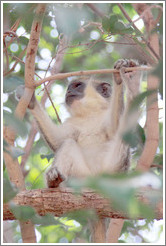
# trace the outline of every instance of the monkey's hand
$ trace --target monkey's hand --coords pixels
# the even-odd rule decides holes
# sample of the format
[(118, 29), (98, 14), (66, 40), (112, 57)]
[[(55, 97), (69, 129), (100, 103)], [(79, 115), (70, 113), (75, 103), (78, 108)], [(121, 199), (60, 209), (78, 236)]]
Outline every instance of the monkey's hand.
[[(124, 59), (120, 59), (114, 64), (114, 68), (118, 70), (123, 71), (126, 69), (124, 68), (131, 67), (135, 67), (139, 65), (137, 61), (130, 59), (132, 60)], [(121, 73), (114, 73), (114, 77), (115, 81), (117, 84), (121, 84), (123, 80), (123, 76), (121, 76)], [(123, 72), (127, 75), (125, 76), (132, 76), (133, 72)]]
[(46, 174), (47, 187), (48, 186), (50, 188), (57, 188), (61, 182), (62, 182), (66, 179), (65, 178), (57, 169), (55, 165), (53, 166), (52, 166)]
[[(19, 101), (24, 93), (25, 86), (23, 85), (19, 85), (21, 86), (18, 86), (15, 92), (15, 98)], [(34, 109), (36, 101), (36, 99), (34, 93), (33, 94), (31, 100), (28, 106), (29, 109)]]
[(136, 67), (140, 64), (136, 61), (131, 59), (132, 60), (124, 59), (120, 59), (115, 63), (114, 68), (120, 70), (120, 73), (116, 73), (114, 74), (115, 82), (118, 84), (122, 83), (122, 81), (124, 82), (127, 87), (129, 93), (132, 98), (136, 96), (137, 95), (139, 91), (139, 87), (141, 78), (141, 71), (130, 71), (126, 72), (125, 69), (127, 67)]

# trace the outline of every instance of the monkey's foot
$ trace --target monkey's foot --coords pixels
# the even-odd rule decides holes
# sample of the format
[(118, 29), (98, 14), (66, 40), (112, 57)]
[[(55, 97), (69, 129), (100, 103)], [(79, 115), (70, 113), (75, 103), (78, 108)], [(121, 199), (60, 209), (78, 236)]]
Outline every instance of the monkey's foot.
[[(129, 59), (131, 60), (125, 59), (120, 59), (114, 64), (114, 68), (118, 70), (119, 70), (126, 67), (135, 67), (139, 65), (139, 63), (135, 60)], [(122, 79), (120, 73), (114, 73), (114, 78), (117, 84), (121, 84), (122, 83)], [(124, 73), (129, 74), (134, 73), (132, 72), (126, 72)]]
[(51, 168), (50, 169), (46, 174), (47, 186), (50, 188), (57, 188), (61, 182), (63, 182), (65, 179), (65, 177), (59, 172), (55, 166)]

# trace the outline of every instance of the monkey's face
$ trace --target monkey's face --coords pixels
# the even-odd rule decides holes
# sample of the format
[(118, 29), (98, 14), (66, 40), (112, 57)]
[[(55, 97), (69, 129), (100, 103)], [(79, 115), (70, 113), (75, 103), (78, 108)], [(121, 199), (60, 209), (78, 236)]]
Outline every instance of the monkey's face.
[(108, 108), (110, 96), (111, 96), (111, 87), (109, 83), (103, 82), (97, 80), (89, 79), (79, 79), (71, 82), (68, 87), (66, 94), (65, 101), (69, 111), (72, 115), (83, 115), (91, 113), (94, 111), (97, 111), (102, 110)]
[(75, 81), (72, 81), (68, 87), (66, 94), (65, 101), (68, 106), (71, 106), (72, 104), (75, 100), (79, 100), (84, 97), (84, 93), (86, 85), (84, 84), (86, 83), (78, 80), (73, 80)]

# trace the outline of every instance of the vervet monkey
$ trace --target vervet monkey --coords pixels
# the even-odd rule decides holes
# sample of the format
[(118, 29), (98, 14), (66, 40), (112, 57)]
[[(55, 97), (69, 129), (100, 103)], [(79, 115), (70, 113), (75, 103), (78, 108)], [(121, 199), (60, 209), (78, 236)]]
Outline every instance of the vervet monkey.
[[(112, 88), (109, 83), (91, 78), (79, 78), (71, 82), (67, 89), (65, 100), (67, 108), (71, 115), (62, 125), (55, 125), (43, 109), (35, 99), (35, 97), (32, 98), (29, 108), (36, 120), (40, 129), (40, 130), (51, 149), (55, 152), (55, 157), (52, 165), (46, 174), (47, 183), (49, 188), (57, 187), (61, 182), (69, 177), (76, 177), (83, 178), (88, 176), (97, 175), (101, 173), (113, 173), (127, 170), (130, 164), (129, 151), (129, 146), (125, 144), (121, 137), (127, 123), (126, 115), (131, 101), (139, 92), (139, 88), (141, 76), (141, 71), (125, 72), (124, 68), (138, 66), (137, 61), (122, 59), (115, 63), (114, 68), (119, 69), (120, 73), (114, 73), (114, 82)], [(126, 88), (126, 102), (124, 106), (124, 84)], [(105, 243), (99, 239), (93, 239), (98, 241), (99, 242)]]

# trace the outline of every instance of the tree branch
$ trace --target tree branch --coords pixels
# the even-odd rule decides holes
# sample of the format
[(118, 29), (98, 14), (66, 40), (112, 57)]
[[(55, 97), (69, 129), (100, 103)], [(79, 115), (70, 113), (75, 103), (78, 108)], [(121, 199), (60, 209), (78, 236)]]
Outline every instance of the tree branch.
[[(158, 97), (157, 92), (147, 98), (147, 109), (146, 126), (147, 130), (146, 131), (146, 140), (144, 148), (140, 158), (138, 162), (137, 169), (139, 170), (146, 171), (149, 169), (153, 162), (154, 157), (156, 153), (159, 141), (159, 126), (158, 117), (159, 113), (158, 104)], [(148, 9), (145, 16), (143, 18), (147, 32), (150, 34), (154, 27), (154, 19), (150, 9)], [(152, 31), (152, 33), (149, 37), (148, 41), (150, 46), (154, 49), (157, 54), (159, 55), (159, 40), (158, 33), (153, 33)], [(147, 86), (148, 90), (154, 90), (158, 88), (159, 86), (159, 78), (149, 73), (147, 81)], [(140, 15), (141, 11), (145, 11), (148, 7), (148, 5), (144, 3), (139, 3), (141, 4), (133, 4), (135, 8)]]
[(30, 39), (28, 44), (27, 51), (25, 67), (25, 88), (24, 93), (20, 100), (18, 104), (15, 113), (18, 118), (23, 119), (28, 105), (30, 101), (34, 91), (33, 82), (34, 84), (35, 64), (35, 59), (38, 47), (38, 44), (40, 36), (42, 26), (42, 22), (44, 15), (46, 7), (46, 4), (40, 3), (37, 8), (35, 17), (32, 25)]
[[(59, 80), (64, 79), (68, 77), (77, 76), (81, 76), (97, 74), (106, 74), (115, 73), (115, 72), (119, 73), (119, 71), (115, 69), (101, 69), (99, 70), (90, 70), (80, 71), (64, 73), (59, 73), (52, 76), (47, 77), (43, 79), (39, 80), (34, 83), (35, 87), (37, 87), (41, 85), (42, 83), (53, 80)], [(139, 70), (144, 71), (148, 71), (152, 69), (152, 67), (143, 66), (141, 67), (129, 67), (124, 70), (127, 71), (137, 71)]]
[[(60, 188), (50, 189), (46, 189), (30, 190), (23, 191), (16, 195), (16, 196), (13, 200), (14, 203), (18, 205), (23, 205), (30, 206), (34, 208), (38, 214), (42, 216), (48, 213), (52, 213), (54, 215), (58, 217), (62, 216), (65, 213), (70, 212), (74, 210), (87, 209), (94, 209), (99, 216), (103, 217), (118, 218), (129, 219), (129, 217), (124, 213), (120, 211), (113, 209), (108, 199), (102, 197), (102, 196), (91, 191), (85, 191), (80, 195), (74, 195), (72, 190), (68, 188)], [(161, 192), (150, 189), (144, 191), (140, 191), (137, 196), (138, 199), (143, 202), (150, 205), (149, 203), (148, 196), (149, 192)], [(8, 204), (4, 204), (4, 208), (3, 219), (6, 220), (14, 220), (15, 218), (11, 212)], [(156, 205), (155, 210), (154, 208), (156, 219), (162, 219), (162, 200), (161, 203)]]

